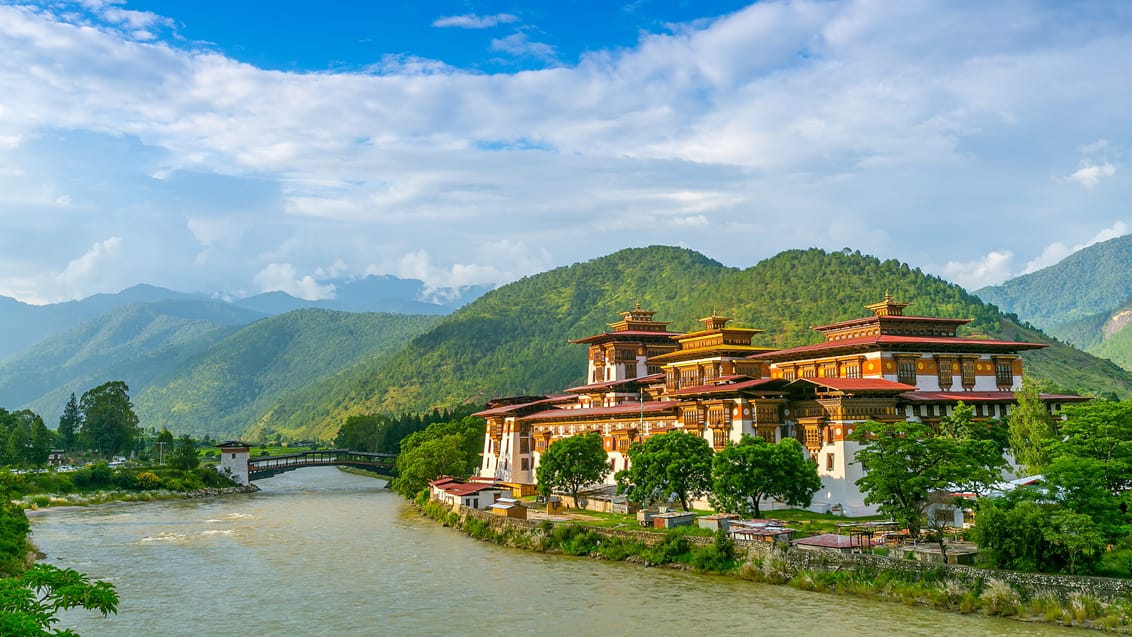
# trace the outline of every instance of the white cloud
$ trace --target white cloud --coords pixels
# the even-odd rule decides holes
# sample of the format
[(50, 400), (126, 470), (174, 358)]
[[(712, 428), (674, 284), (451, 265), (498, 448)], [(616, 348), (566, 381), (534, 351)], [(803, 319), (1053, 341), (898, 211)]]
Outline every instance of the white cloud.
[[(1127, 214), (1132, 185), (1118, 178), (1120, 133), (1132, 129), (1132, 111), (1110, 105), (1132, 103), (1132, 15), (1116, 8), (1103, 16), (1045, 4), (762, 1), (742, 10), (643, 35), (633, 47), (588, 51), (577, 65), (556, 62), (557, 50), (524, 31), (495, 41), (495, 51), (544, 58), (551, 67), (512, 73), (467, 71), (405, 52), (387, 56), (366, 72), (293, 73), (260, 69), (210, 49), (184, 47), (164, 18), (128, 13), (121, 3), (89, 0), (89, 16), (0, 4), (0, 72), (5, 88), (0, 123), (0, 289), (15, 289), (16, 280), (57, 286), (39, 296), (98, 291), (36, 280), (35, 272), (61, 272), (81, 249), (116, 235), (132, 247), (117, 254), (122, 271), (84, 284), (109, 286), (131, 276), (194, 289), (248, 289), (268, 279), (319, 296), (323, 274), (356, 275), (363, 266), (420, 277), (436, 289), (457, 284), (494, 283), (634, 245), (682, 243), (732, 265), (746, 266), (786, 248), (856, 249), (921, 264), (930, 258), (970, 286), (1010, 273), (1009, 256), (1050, 245), (1034, 264), (1066, 252), (1064, 236), (1083, 237)], [(1071, 175), (1047, 178), (1067, 147), (1089, 160)], [(226, 190), (186, 179), (196, 173), (228, 181)], [(465, 27), (505, 18), (468, 14)]]
[(1087, 155), (1094, 154), (1106, 149), (1111, 145), (1108, 139), (1100, 139), (1088, 144), (1083, 145), (1078, 149), (1082, 154)]
[(514, 56), (527, 56), (547, 60), (554, 60), (556, 53), (555, 47), (545, 43), (531, 40), (525, 32), (518, 32), (502, 38), (493, 39), (490, 46), (491, 50), (507, 53)]
[(1099, 183), (1102, 178), (1113, 176), (1117, 170), (1116, 166), (1108, 162), (1101, 164), (1094, 164), (1087, 162), (1083, 162), (1080, 168), (1067, 177), (1068, 179), (1076, 182), (1088, 189), (1092, 189)]
[(512, 23), (518, 20), (517, 16), (504, 13), (499, 14), (482, 16), (474, 14), (468, 14), (443, 17), (436, 20), (431, 25), (435, 27), (453, 27), (469, 29), (482, 29), (494, 27), (503, 24)]
[(98, 269), (108, 260), (113, 259), (118, 256), (123, 242), (120, 237), (114, 236), (93, 245), (81, 256), (70, 261), (57, 278), (64, 286), (74, 286), (97, 274)]
[(259, 292), (282, 291), (296, 297), (308, 300), (316, 300), (334, 298), (335, 289), (333, 285), (321, 285), (310, 275), (298, 276), (295, 267), (288, 263), (271, 263), (258, 272), (253, 280)]
[(1089, 240), (1069, 247), (1062, 242), (1058, 241), (1047, 245), (1039, 256), (1028, 262), (1021, 274), (1027, 274), (1055, 264), (1074, 253), (1092, 245), (1128, 234), (1129, 230), (1128, 224), (1118, 220), (1111, 226), (1100, 231)]
[(1000, 283), (1011, 276), (1011, 262), (1014, 255), (1008, 251), (991, 251), (978, 260), (964, 262), (950, 261), (942, 267), (942, 276), (956, 283), (969, 290), (973, 290)]

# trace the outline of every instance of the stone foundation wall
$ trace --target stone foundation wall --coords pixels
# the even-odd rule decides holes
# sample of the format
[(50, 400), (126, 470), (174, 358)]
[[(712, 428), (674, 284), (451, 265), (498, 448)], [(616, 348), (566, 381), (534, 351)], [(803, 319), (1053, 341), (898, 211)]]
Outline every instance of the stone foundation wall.
[[(1049, 591), (1065, 596), (1074, 593), (1084, 593), (1099, 599), (1111, 601), (1132, 596), (1132, 580), (1081, 576), (1028, 573), (1010, 571), (981, 569), (969, 566), (922, 562), (915, 560), (868, 554), (845, 554), (829, 551), (804, 550), (766, 542), (738, 540), (735, 545), (750, 560), (761, 559), (775, 550), (780, 550), (789, 564), (796, 570), (825, 571), (858, 570), (894, 570), (917, 576), (928, 574), (935, 576), (942, 570), (954, 578), (973, 582), (995, 579), (1010, 583), (1015, 589), (1029, 595)], [(493, 528), (509, 527), (537, 531), (545, 520), (516, 520), (457, 505), (452, 509), (462, 517), (469, 516), (488, 521)], [(589, 527), (595, 532), (607, 537), (634, 540), (650, 546), (663, 541), (665, 534), (643, 531)], [(711, 543), (714, 538), (701, 536), (687, 536), (689, 542), (702, 545)]]

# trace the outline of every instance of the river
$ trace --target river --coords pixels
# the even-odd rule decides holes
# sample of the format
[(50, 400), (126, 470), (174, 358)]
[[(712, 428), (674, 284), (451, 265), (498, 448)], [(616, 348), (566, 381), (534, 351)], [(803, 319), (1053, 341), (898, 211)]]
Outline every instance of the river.
[(805, 635), (833, 633), (839, 637), (894, 635), (1034, 636), (1083, 635), (1072, 629), (932, 611), (871, 600), (807, 592), (727, 578), (520, 551), (478, 542), (423, 518), (376, 480), (325, 468), (309, 468), (258, 482), (262, 492), (203, 500), (165, 501), (55, 510), (32, 515), (33, 540), (47, 555), (46, 562), (75, 569), (114, 583), (121, 597), (119, 613), (106, 618), (84, 611), (65, 611), (60, 623), (84, 636), (415, 635)]

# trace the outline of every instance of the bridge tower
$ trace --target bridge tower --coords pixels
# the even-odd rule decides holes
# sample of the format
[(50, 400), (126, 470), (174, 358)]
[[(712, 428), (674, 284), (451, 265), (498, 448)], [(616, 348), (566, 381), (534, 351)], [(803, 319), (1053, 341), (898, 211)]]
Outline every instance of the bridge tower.
[(221, 453), (220, 463), (218, 469), (222, 473), (228, 472), (237, 483), (246, 486), (249, 482), (249, 463), (250, 449), (248, 445), (238, 441), (227, 441), (219, 445)]

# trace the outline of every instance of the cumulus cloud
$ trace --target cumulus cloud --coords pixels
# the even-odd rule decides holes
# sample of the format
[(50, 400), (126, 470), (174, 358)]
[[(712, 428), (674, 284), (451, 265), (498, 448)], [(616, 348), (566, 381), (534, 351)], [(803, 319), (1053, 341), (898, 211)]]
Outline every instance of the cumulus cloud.
[(1027, 274), (1055, 264), (1071, 254), (1092, 245), (1128, 234), (1130, 228), (1126, 222), (1118, 221), (1111, 226), (1100, 231), (1090, 239), (1084, 242), (1076, 244), (1071, 247), (1062, 242), (1058, 241), (1047, 245), (1039, 256), (1028, 262), (1020, 274)]
[(1068, 179), (1077, 183), (1088, 189), (1091, 189), (1098, 185), (1102, 178), (1113, 176), (1116, 172), (1116, 166), (1108, 162), (1101, 164), (1094, 164), (1087, 162), (1083, 162), (1080, 168), (1068, 176)]
[(960, 285), (969, 290), (973, 290), (1000, 283), (1011, 277), (1011, 263), (1014, 256), (1012, 252), (1006, 251), (991, 251), (979, 259), (965, 262), (949, 261), (942, 267), (942, 276)]
[[(971, 287), (1009, 272), (1010, 256), (1064, 241), (1066, 216), (1096, 229), (1125, 214), (1130, 192), (1117, 176), (1119, 132), (1132, 129), (1132, 112), (1110, 105), (1132, 102), (1132, 17), (1126, 9), (1099, 15), (1048, 4), (761, 1), (739, 11), (642, 35), (633, 46), (588, 51), (577, 64), (562, 64), (553, 47), (525, 31), (492, 40), (494, 52), (545, 60), (547, 68), (488, 74), (406, 54), (388, 56), (366, 72), (293, 73), (260, 69), (204, 47), (182, 45), (164, 18), (128, 11), (119, 3), (89, 0), (81, 17), (50, 4), (35, 9), (0, 3), (0, 73), (7, 89), (0, 113), (0, 197), (12, 214), (0, 215), (0, 253), (11, 260), (0, 279), (66, 268), (71, 254), (46, 262), (25, 247), (66, 231), (74, 248), (121, 235), (134, 248), (116, 255), (142, 274), (141, 246), (152, 246), (171, 274), (201, 276), (197, 289), (271, 287), (324, 296), (323, 274), (357, 275), (357, 267), (410, 274), (436, 287), (497, 282), (634, 245), (679, 242), (741, 267), (789, 247), (849, 247), (912, 261), (946, 263), (936, 270)], [(39, 156), (25, 151), (43, 140), (82, 136), (97, 161), (73, 162), (65, 144)], [(436, 27), (483, 28), (516, 22), (505, 15), (439, 18)], [(213, 187), (177, 188), (182, 175), (196, 172), (230, 179), (235, 185), (221, 197)], [(1065, 165), (1052, 149), (1077, 148), (1086, 159), (1072, 175), (1050, 181), (1049, 166)], [(138, 229), (141, 208), (164, 222)], [(102, 199), (78, 188), (75, 184), (104, 184)], [(112, 164), (136, 179), (97, 172)], [(238, 205), (225, 202), (269, 183)], [(1052, 247), (1035, 263), (1068, 249)], [(53, 205), (65, 193), (70, 205)]]
[(556, 53), (555, 47), (546, 43), (531, 40), (525, 32), (518, 32), (504, 37), (491, 40), (490, 50), (502, 52), (515, 56), (527, 56), (547, 60), (554, 60)]
[(260, 292), (282, 291), (296, 297), (308, 300), (316, 300), (334, 298), (335, 288), (332, 284), (322, 285), (311, 275), (298, 276), (295, 267), (288, 263), (271, 263), (255, 274), (253, 281)]
[(491, 15), (481, 16), (474, 14), (467, 14), (443, 17), (439, 18), (432, 23), (432, 26), (441, 28), (450, 27), (469, 29), (484, 29), (515, 22), (518, 20), (517, 16), (504, 13)]

